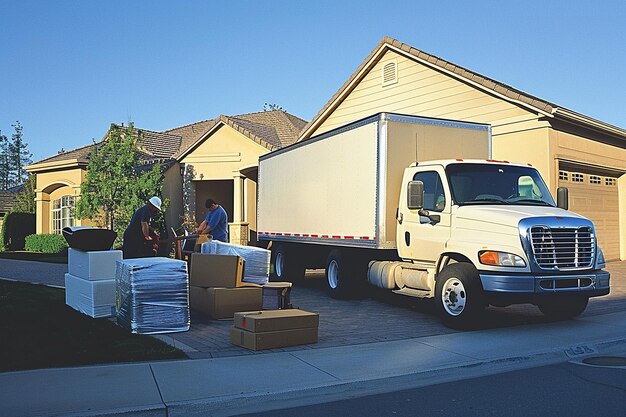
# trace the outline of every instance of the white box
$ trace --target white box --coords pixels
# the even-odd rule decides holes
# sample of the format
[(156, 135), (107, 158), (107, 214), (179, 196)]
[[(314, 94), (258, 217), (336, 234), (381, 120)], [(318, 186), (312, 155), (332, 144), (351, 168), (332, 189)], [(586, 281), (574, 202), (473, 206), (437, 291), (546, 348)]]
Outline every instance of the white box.
[(99, 280), (108, 280), (115, 279), (116, 273), (116, 262), (122, 259), (122, 250), (96, 251), (85, 252), (70, 248), (68, 250), (68, 272), (76, 277), (92, 281)]
[(94, 318), (107, 317), (115, 316), (116, 312), (116, 279), (92, 281), (80, 278), (66, 272), (65, 277), (66, 303), (67, 305), (82, 313)]

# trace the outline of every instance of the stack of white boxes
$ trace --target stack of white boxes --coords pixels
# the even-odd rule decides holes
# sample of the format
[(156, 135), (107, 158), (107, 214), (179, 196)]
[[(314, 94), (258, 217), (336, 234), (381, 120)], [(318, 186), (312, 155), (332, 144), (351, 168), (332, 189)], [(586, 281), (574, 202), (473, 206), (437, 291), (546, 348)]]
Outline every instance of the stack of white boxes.
[(116, 262), (122, 259), (122, 251), (118, 250), (83, 252), (69, 247), (68, 252), (68, 269), (69, 273), (65, 274), (66, 304), (80, 312), (95, 318), (116, 316)]

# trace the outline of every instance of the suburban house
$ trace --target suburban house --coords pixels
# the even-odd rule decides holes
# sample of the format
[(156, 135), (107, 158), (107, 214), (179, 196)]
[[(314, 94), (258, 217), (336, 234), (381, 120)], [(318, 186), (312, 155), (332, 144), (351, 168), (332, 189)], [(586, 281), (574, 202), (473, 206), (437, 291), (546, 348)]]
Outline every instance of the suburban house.
[[(163, 196), (170, 199), (170, 205), (165, 215), (167, 227), (179, 228), (185, 218), (200, 222), (206, 213), (205, 200), (211, 197), (224, 207), (229, 216), (230, 238), (233, 243), (245, 244), (256, 239), (256, 186), (259, 156), (295, 142), (307, 122), (281, 110), (276, 110), (233, 116), (223, 116), (160, 132), (138, 129), (142, 163), (147, 164), (159, 162), (165, 167)], [(26, 167), (27, 171), (36, 175), (36, 230), (38, 234), (49, 233), (60, 233), (63, 227), (89, 225), (90, 221), (75, 219), (72, 209), (80, 195), (80, 186), (85, 177), (91, 151), (96, 144), (91, 144), (37, 162)]]
[(596, 225), (599, 243), (607, 260), (626, 259), (626, 130), (600, 121), (531, 95), (390, 38), (386, 36), (304, 129), (298, 140), (302, 141), (352, 122), (380, 112), (387, 112), (492, 124), (492, 155), (493, 159), (532, 164), (540, 171), (554, 196), (559, 186), (569, 187), (570, 210), (590, 218)]
[(7, 213), (11, 210), (15, 203), (17, 194), (21, 192), (24, 188), (23, 184), (21, 184), (0, 192), (0, 229), (1, 229), (4, 218)]

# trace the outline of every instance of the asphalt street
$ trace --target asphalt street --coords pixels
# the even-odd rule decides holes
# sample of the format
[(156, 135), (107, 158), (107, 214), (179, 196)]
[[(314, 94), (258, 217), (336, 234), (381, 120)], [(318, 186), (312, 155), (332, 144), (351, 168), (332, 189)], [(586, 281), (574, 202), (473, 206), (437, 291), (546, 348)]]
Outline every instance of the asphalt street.
[[(545, 366), (412, 389), (325, 403), (323, 398), (319, 398), (320, 404), (242, 415), (260, 417), (319, 417), (385, 417), (409, 416), (450, 417), (456, 416), (471, 417), (499, 416), (516, 417), (538, 416), (563, 417), (619, 416), (626, 410), (626, 366), (588, 366), (578, 360), (554, 365)], [(626, 362), (626, 352), (616, 356), (622, 359), (615, 362), (622, 363)]]

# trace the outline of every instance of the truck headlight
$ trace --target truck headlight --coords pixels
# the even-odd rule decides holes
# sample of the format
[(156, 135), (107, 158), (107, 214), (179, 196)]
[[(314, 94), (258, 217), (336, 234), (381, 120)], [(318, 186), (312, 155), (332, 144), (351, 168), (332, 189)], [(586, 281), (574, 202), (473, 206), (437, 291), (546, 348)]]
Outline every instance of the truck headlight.
[(487, 265), (499, 266), (512, 267), (525, 267), (526, 265), (525, 261), (519, 256), (509, 253), (500, 252), (494, 251), (479, 251), (479, 258), (481, 263)]
[(603, 252), (599, 246), (597, 248), (598, 252), (596, 262), (596, 268), (598, 269), (602, 269), (606, 267), (606, 264)]

